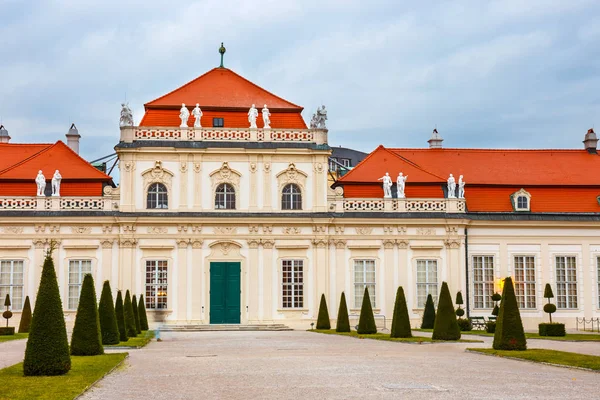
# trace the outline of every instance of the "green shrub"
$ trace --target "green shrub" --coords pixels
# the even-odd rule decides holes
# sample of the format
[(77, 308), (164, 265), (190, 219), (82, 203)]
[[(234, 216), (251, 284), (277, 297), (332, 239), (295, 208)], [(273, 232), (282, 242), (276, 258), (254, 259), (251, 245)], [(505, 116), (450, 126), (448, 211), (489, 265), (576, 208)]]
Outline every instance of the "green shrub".
[(138, 313), (140, 320), (140, 327), (142, 331), (145, 331), (149, 330), (148, 320), (147, 317), (146, 311), (143, 294), (140, 296), (138, 308)]
[(486, 332), (489, 333), (495, 333), (496, 327), (496, 321), (487, 321), (485, 324), (486, 328)]
[(377, 330), (374, 317), (369, 294), (367, 286), (365, 288), (359, 321), (357, 332), (359, 334), (373, 334), (377, 333)]
[(491, 297), (494, 302), (497, 302), (501, 300), (502, 298), (502, 296), (498, 293), (494, 293)]
[(128, 337), (125, 323), (124, 310), (124, 306), (121, 292), (120, 289), (117, 293), (115, 308), (116, 319), (119, 332), (119, 338), (122, 343), (128, 341)]
[(82, 284), (77, 312), (72, 335), (70, 351), (72, 355), (83, 356), (90, 356), (99, 355), (104, 353), (102, 343), (96, 297), (93, 278), (91, 274), (86, 274)]
[(24, 376), (52, 376), (66, 374), (71, 368), (71, 363), (68, 340), (59, 289), (52, 257), (54, 243), (51, 243), (50, 249), (46, 254), (42, 270), (41, 278), (35, 305), (23, 363)]
[(526, 350), (526, 340), (517, 301), (514, 290), (513, 282), (511, 277), (507, 277), (504, 281), (504, 287), (502, 295), (502, 300), (498, 317), (496, 324), (493, 346), (494, 350)]
[(464, 305), (463, 298), (461, 291), (458, 291), (456, 296), (456, 300), (455, 302), (459, 307), (460, 309), (460, 307), (463, 303)]
[(556, 312), (556, 306), (552, 304), (551, 305), (550, 299), (554, 297), (552, 289), (550, 284), (546, 283), (544, 293), (544, 298), (548, 298), (548, 302), (544, 307), (544, 311), (549, 314), (549, 319), (551, 325), (552, 323), (552, 313)]
[(458, 318), (457, 321), (460, 331), (471, 331), (473, 328), (472, 324), (470, 320), (465, 318)]
[(554, 337), (559, 336), (566, 336), (565, 324), (560, 323), (539, 323), (539, 336), (550, 336)]
[(390, 338), (407, 338), (412, 337), (410, 322), (404, 291), (401, 285), (397, 290), (394, 309), (393, 316), (392, 324), (390, 334)]
[(0, 327), (0, 336), (11, 336), (15, 334), (15, 328), (13, 327)]
[(7, 292), (5, 299), (4, 305), (6, 308), (2, 315), (7, 321), (6, 322), (6, 327), (8, 327), (8, 320), (12, 317), (13, 313), (7, 308), (11, 306), (10, 296)]
[(434, 327), (436, 316), (435, 308), (431, 294), (428, 294), (426, 302), (423, 316), (422, 320), (421, 329), (433, 329)]
[(30, 303), (29, 296), (26, 296), (24, 306), (22, 311), (21, 318), (18, 331), (20, 333), (28, 333), (30, 329), (31, 324), (32, 314)]
[(544, 294), (544, 298), (545, 298), (549, 299), (554, 298), (553, 292), (550, 284), (548, 282), (545, 286)]
[(112, 293), (109, 281), (107, 279), (103, 285), (98, 311), (100, 323), (102, 342), (103, 345), (113, 345), (119, 343), (119, 328), (117, 323), (117, 319), (113, 302)]
[(496, 318), (499, 314), (499, 311), (500, 309), (498, 305), (495, 305), (491, 313), (491, 315), (496, 316)]
[(130, 293), (127, 289), (124, 301), (124, 314), (125, 326), (126, 332), (128, 337), (137, 337), (137, 331), (133, 312), (133, 308)]
[(316, 325), (316, 329), (322, 329), (327, 330), (331, 329), (330, 320), (327, 307), (326, 300), (324, 294), (322, 294), (320, 301), (318, 316)]
[(136, 334), (141, 334), (141, 327), (140, 320), (138, 312), (138, 305), (137, 300), (135, 295), (133, 295), (132, 298), (132, 307), (136, 329)]
[(461, 335), (448, 286), (446, 282), (442, 282), (442, 285), (438, 302), (438, 305), (432, 338), (434, 340), (460, 340)]
[(336, 332), (351, 332), (348, 313), (346, 300), (344, 292), (342, 292), (341, 296), (336, 325)]
[(457, 309), (456, 310), (456, 314), (459, 318), (460, 317), (464, 316), (465, 312), (464, 309), (460, 308), (459, 308)]
[[(551, 303), (546, 303), (543, 308), (544, 312), (549, 313), (547, 314), (551, 314), (557, 311), (556, 305), (555, 305)], [(550, 317), (551, 319), (551, 316)]]

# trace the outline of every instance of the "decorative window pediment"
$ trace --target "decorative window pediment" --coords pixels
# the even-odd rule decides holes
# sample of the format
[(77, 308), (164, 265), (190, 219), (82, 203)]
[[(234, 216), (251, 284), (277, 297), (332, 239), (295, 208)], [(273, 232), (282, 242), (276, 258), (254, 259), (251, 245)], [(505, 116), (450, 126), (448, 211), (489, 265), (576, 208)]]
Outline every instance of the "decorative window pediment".
[(290, 163), (287, 169), (277, 174), (277, 178), (278, 182), (279, 192), (283, 189), (283, 187), (289, 184), (297, 184), (304, 193), (306, 184), (306, 180), (308, 175), (304, 172), (297, 169), (294, 163)]
[(241, 175), (238, 171), (234, 170), (229, 167), (228, 162), (223, 162), (222, 166), (217, 170), (213, 171), (210, 176), (212, 183), (213, 191), (219, 185), (223, 183), (227, 183), (233, 185), (237, 191), (238, 188), (239, 190), (239, 186)]
[(513, 205), (513, 209), (516, 211), (531, 211), (531, 194), (522, 188), (516, 192), (511, 195), (511, 201)]
[(174, 175), (173, 173), (163, 168), (162, 163), (163, 162), (156, 160), (154, 168), (146, 170), (142, 174), (144, 185), (144, 191), (146, 192), (151, 184), (156, 183), (161, 183), (166, 187), (169, 192), (172, 188), (172, 179)]

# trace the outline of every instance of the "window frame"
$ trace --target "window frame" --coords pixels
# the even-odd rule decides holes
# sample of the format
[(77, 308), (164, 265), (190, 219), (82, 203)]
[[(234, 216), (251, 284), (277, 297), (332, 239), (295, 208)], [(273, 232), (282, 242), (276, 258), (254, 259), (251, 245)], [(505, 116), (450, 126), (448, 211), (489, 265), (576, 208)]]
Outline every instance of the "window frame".
[[(515, 293), (519, 309), (524, 310), (537, 310), (538, 305), (537, 296), (537, 285), (536, 256), (524, 254), (522, 255), (513, 255), (513, 272), (515, 288)], [(532, 259), (531, 268), (533, 272), (533, 279), (527, 279), (527, 272), (528, 266), (527, 259)], [(523, 280), (518, 280), (518, 276), (517, 269), (523, 269)], [(517, 259), (522, 259), (522, 268), (518, 267)], [(523, 288), (521, 293), (521, 284)], [(530, 303), (532, 298), (533, 304)]]
[[(81, 293), (81, 289), (85, 275), (90, 274), (93, 276), (93, 264), (92, 259), (88, 258), (69, 258), (67, 266), (68, 270), (67, 283), (67, 310), (77, 310), (80, 298)], [(72, 271), (72, 266), (76, 264), (77, 268), (76, 274), (79, 282), (73, 283), (71, 280), (73, 272)], [(89, 272), (84, 272), (82, 267), (84, 263), (89, 263)], [(73, 296), (71, 289), (73, 288), (77, 288), (77, 297)]]
[[(556, 289), (556, 307), (560, 310), (579, 310), (579, 295), (577, 263), (577, 255), (562, 255), (554, 255), (554, 273), (556, 281), (555, 283)], [(568, 270), (567, 259), (574, 259), (574, 264), (573, 269), (575, 280), (567, 280), (568, 274)], [(558, 259), (560, 258), (564, 259), (564, 272), (565, 282), (559, 281), (559, 266)], [(564, 294), (561, 294), (561, 287), (558, 285), (564, 285)], [(564, 295), (564, 306), (561, 306), (561, 302)], [(574, 294), (570, 293), (574, 286)], [(573, 305), (573, 299), (574, 297), (574, 304)]]
[[(144, 260), (144, 272), (145, 276), (144, 283), (145, 308), (154, 311), (164, 311), (169, 309), (169, 274), (170, 276), (169, 259), (153, 258)], [(149, 274), (152, 274), (152, 278), (149, 283)], [(160, 304), (164, 304), (164, 307), (156, 307)], [(159, 272), (159, 267), (164, 269)], [(164, 277), (160, 275), (161, 271), (164, 275)], [(165, 291), (162, 295), (161, 289)], [(153, 268), (149, 271), (149, 267)], [(164, 278), (164, 282), (160, 281)]]
[[(223, 128), (224, 126), (224, 118), (222, 117), (213, 117), (212, 127), (219, 128)], [(219, 123), (220, 121), (220, 125)]]
[(347, 158), (341, 158), (339, 162), (343, 165), (342, 166), (347, 168), (351, 168), (351, 159)]
[[(374, 258), (354, 258), (352, 264), (353, 280), (354, 298), (353, 303), (354, 309), (361, 309), (365, 287), (369, 286), (369, 294), (371, 301), (371, 305), (373, 309), (377, 308), (376, 296), (377, 286), (377, 260)], [(366, 270), (367, 263), (372, 264), (373, 270), (373, 279), (371, 283), (367, 279), (367, 274), (371, 272)], [(362, 281), (358, 282), (356, 278), (357, 276), (357, 267), (360, 263), (362, 267)]]
[[(519, 212), (531, 212), (531, 194), (522, 188), (520, 190), (512, 194), (511, 197), (512, 202), (514, 211)], [(525, 199), (527, 203), (525, 207), (519, 204), (519, 199)]]
[[(415, 293), (416, 299), (415, 303), (417, 309), (424, 309), (429, 294), (431, 294), (435, 305), (437, 304), (439, 293), (439, 258), (419, 258), (415, 260)], [(419, 267), (424, 263), (425, 269), (425, 282), (419, 282)], [(429, 282), (429, 270), (432, 263), (435, 267), (435, 282)], [(424, 296), (420, 296), (423, 287), (425, 291)], [(420, 298), (424, 299), (421, 305)], [(431, 291), (433, 287), (435, 289)]]
[[(0, 288), (7, 288), (7, 290), (3, 290), (0, 296), (2, 300), (2, 306), (7, 293), (10, 295), (11, 303), (10, 309), (14, 311), (18, 311), (22, 310), (24, 302), (24, 292), (25, 276), (26, 268), (25, 259), (19, 258), (9, 259), (0, 259), (0, 272), (2, 269), (2, 264), (10, 263), (9, 279), (9, 283), (5, 284), (2, 284), (0, 279)], [(15, 278), (15, 263), (20, 263), (21, 267), (21, 284), (14, 284)], [(14, 297), (14, 289), (19, 287), (21, 288), (21, 297)], [(18, 307), (16, 306), (15, 299), (19, 299)]]
[[(281, 308), (286, 310), (305, 309), (304, 296), (305, 270), (304, 268), (305, 260), (301, 258), (286, 258), (281, 260), (281, 272), (280, 276), (281, 280), (280, 292), (281, 298)], [(290, 280), (286, 282), (286, 267), (289, 267)], [(300, 282), (297, 282), (298, 272), (300, 276)], [(289, 291), (289, 296), (286, 292), (286, 287)], [(285, 299), (289, 297), (289, 301)], [(285, 263), (291, 263), (288, 265)]]
[[(495, 269), (495, 255), (485, 254), (475, 254), (471, 256), (471, 264), (473, 296), (473, 309), (482, 310), (494, 309), (494, 301), (490, 298), (495, 292), (495, 282), (496, 278)], [(476, 276), (477, 276), (476, 269), (476, 258), (481, 258), (481, 269), (482, 267), (481, 275), (482, 279), (477, 281)], [(486, 271), (489, 272), (490, 268), (486, 268), (486, 260), (488, 260), (491, 259), (491, 269), (492, 277), (491, 282), (486, 279)], [(481, 295), (477, 290), (478, 285), (481, 285)], [(481, 299), (481, 303), (477, 302)]]
[[(237, 210), (237, 198), (236, 187), (232, 183), (226, 182), (222, 182), (217, 185), (214, 192), (214, 210)], [(223, 207), (219, 206), (219, 196), (222, 196)], [(223, 193), (218, 190), (223, 187), (225, 190)], [(226, 190), (231, 187), (230, 191)], [(227, 207), (231, 205), (233, 207)], [(233, 197), (233, 199), (230, 198)]]
[[(303, 197), (302, 188), (297, 184), (293, 183), (289, 183), (284, 185), (281, 191), (281, 209), (288, 211), (299, 211), (303, 210)], [(291, 193), (285, 193), (285, 189), (289, 187), (297, 189), (297, 193), (289, 192)], [(290, 197), (289, 201), (286, 202), (286, 196)], [(298, 205), (299, 203), (299, 207), (294, 207)], [(287, 203), (290, 206), (286, 206)]]
[[(163, 183), (159, 182), (153, 182), (148, 185), (146, 192), (146, 210), (162, 210), (169, 209), (169, 197), (168, 190), (167, 186)], [(155, 207), (151, 207), (150, 203), (154, 201)], [(156, 190), (152, 191), (155, 186)], [(165, 191), (160, 190), (161, 188)], [(163, 205), (165, 206), (158, 206)]]
[(339, 162), (337, 158), (338, 157), (329, 157), (328, 163), (329, 165), (329, 171), (336, 172), (339, 166), (336, 162)]

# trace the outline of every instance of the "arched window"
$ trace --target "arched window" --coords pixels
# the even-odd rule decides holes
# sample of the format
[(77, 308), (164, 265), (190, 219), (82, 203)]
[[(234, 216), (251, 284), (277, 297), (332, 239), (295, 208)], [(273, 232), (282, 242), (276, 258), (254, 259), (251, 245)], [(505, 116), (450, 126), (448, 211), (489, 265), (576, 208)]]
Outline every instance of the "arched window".
[(283, 187), (282, 193), (282, 210), (302, 210), (302, 196), (300, 188), (295, 184), (288, 184)]
[(168, 209), (168, 193), (166, 188), (164, 184), (158, 183), (154, 183), (149, 186), (147, 194), (147, 209)]
[(236, 202), (235, 195), (235, 190), (233, 186), (227, 183), (223, 183), (217, 186), (215, 197), (215, 209), (235, 209)]

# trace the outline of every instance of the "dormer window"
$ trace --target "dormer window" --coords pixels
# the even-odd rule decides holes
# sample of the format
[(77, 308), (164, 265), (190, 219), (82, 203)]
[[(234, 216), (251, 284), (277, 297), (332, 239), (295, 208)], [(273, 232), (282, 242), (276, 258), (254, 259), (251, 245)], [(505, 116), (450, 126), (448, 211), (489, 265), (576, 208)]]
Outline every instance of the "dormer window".
[(224, 127), (224, 118), (213, 118), (213, 127)]
[(512, 200), (513, 206), (515, 211), (531, 211), (531, 194), (524, 190), (525, 189), (520, 189), (519, 191), (512, 194)]

